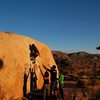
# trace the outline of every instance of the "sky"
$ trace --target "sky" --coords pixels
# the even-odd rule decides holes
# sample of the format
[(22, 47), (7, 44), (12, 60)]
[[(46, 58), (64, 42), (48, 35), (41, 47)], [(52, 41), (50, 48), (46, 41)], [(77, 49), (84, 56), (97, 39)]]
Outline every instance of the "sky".
[(0, 0), (0, 31), (13, 32), (35, 39), (47, 45), (48, 45), (51, 50), (58, 50), (66, 52), (71, 52), (84, 51), (90, 53), (98, 53), (98, 50), (97, 52), (96, 47), (100, 45), (100, 0)]

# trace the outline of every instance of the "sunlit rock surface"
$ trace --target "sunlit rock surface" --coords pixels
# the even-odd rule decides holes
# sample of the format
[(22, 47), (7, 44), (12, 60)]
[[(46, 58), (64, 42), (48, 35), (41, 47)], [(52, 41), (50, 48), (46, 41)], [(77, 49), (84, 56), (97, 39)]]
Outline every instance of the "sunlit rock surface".
[[(37, 82), (38, 89), (41, 89), (43, 85), (43, 79), (42, 75), (38, 66), (40, 66), (41, 69), (44, 74), (45, 70), (42, 65), (42, 64), (46, 66), (48, 68), (53, 65), (55, 65), (55, 62), (52, 56), (50, 49), (44, 44), (39, 42), (39, 41), (23, 36), (19, 35), (15, 33), (5, 32), (0, 32), (0, 100), (7, 100), (19, 97), (22, 97), (23, 93), (23, 77), (25, 69), (26, 68), (27, 73), (28, 73), (31, 62), (30, 59), (30, 55), (29, 44), (35, 44), (38, 49), (40, 53), (40, 57), (37, 57), (36, 60), (36, 64), (31, 66), (31, 67), (35, 67), (37, 78), (38, 79)], [(27, 89), (29, 92), (30, 88), (29, 88), (30, 83), (30, 79), (28, 77), (28, 85)]]

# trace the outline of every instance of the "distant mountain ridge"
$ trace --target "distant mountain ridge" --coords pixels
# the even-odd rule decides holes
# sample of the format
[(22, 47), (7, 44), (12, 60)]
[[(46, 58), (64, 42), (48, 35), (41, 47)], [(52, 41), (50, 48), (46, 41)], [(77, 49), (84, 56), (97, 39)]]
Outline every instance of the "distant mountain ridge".
[(82, 72), (83, 69), (87, 69), (92, 70), (92, 68), (96, 62), (97, 67), (98, 66), (100, 66), (100, 54), (92, 54), (85, 52), (81, 51), (83, 52), (79, 51), (81, 52), (68, 53), (68, 54), (64, 52), (60, 51), (54, 51), (53, 49), (52, 53), (55, 60), (57, 64), (60, 69), (63, 68), (67, 71), (70, 69), (71, 66), (74, 70), (78, 71), (81, 70)]

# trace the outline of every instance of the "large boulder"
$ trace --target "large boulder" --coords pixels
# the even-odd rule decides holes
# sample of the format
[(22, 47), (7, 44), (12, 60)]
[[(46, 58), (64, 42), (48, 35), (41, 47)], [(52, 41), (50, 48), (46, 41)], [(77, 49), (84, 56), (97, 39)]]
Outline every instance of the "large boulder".
[[(30, 66), (31, 62), (30, 58), (30, 54), (29, 45), (31, 44), (35, 44), (35, 45), (38, 49), (40, 53), (40, 56), (36, 58), (36, 63), (32, 65), (31, 66), (31, 67), (35, 67), (36, 74), (37, 78), (37, 85), (38, 89), (41, 89), (43, 85), (43, 77), (41, 73), (40, 68), (44, 74), (45, 70), (44, 67), (41, 65), (45, 65), (48, 69), (51, 66), (56, 65), (50, 50), (45, 44), (39, 42), (39, 41), (23, 36), (19, 35), (15, 33), (7, 32), (0, 32), (0, 100), (8, 100), (12, 98), (22, 97), (23, 93), (23, 83), (24, 79), (23, 78), (25, 70), (26, 68), (26, 73), (28, 73)], [(30, 79), (28, 77), (28, 83), (27, 91), (31, 90), (30, 89), (29, 87), (30, 83)], [(38, 67), (39, 66), (41, 67)], [(57, 69), (57, 66), (56, 67)]]

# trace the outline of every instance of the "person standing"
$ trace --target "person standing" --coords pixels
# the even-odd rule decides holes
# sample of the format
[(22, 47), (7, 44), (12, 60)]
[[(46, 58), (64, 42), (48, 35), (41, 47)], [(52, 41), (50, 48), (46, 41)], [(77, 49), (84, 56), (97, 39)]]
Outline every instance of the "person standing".
[(49, 72), (46, 70), (44, 74), (43, 73), (40, 67), (39, 65), (39, 67), (40, 71), (43, 77), (44, 82), (43, 87), (43, 93), (44, 91), (43, 96), (43, 100), (47, 100), (48, 99), (49, 100), (50, 92), (50, 87), (49, 76)]
[(44, 100), (49, 99), (48, 97), (50, 96), (50, 90), (49, 77), (49, 72), (47, 70), (44, 74)]
[(50, 72), (51, 77), (50, 82), (51, 80), (50, 87), (50, 95), (52, 96), (53, 93), (55, 96), (55, 89), (57, 86), (56, 82), (57, 84), (57, 73), (56, 66), (54, 64), (51, 68), (51, 69), (46, 68), (44, 65), (43, 66), (46, 70)]
[(35, 71), (32, 69), (34, 68), (30, 68), (30, 93), (32, 93), (34, 89), (35, 91), (37, 88), (37, 79)]
[(64, 76), (61, 71), (59, 78), (59, 85), (60, 93), (62, 100), (64, 100), (64, 94), (63, 90), (64, 82)]

